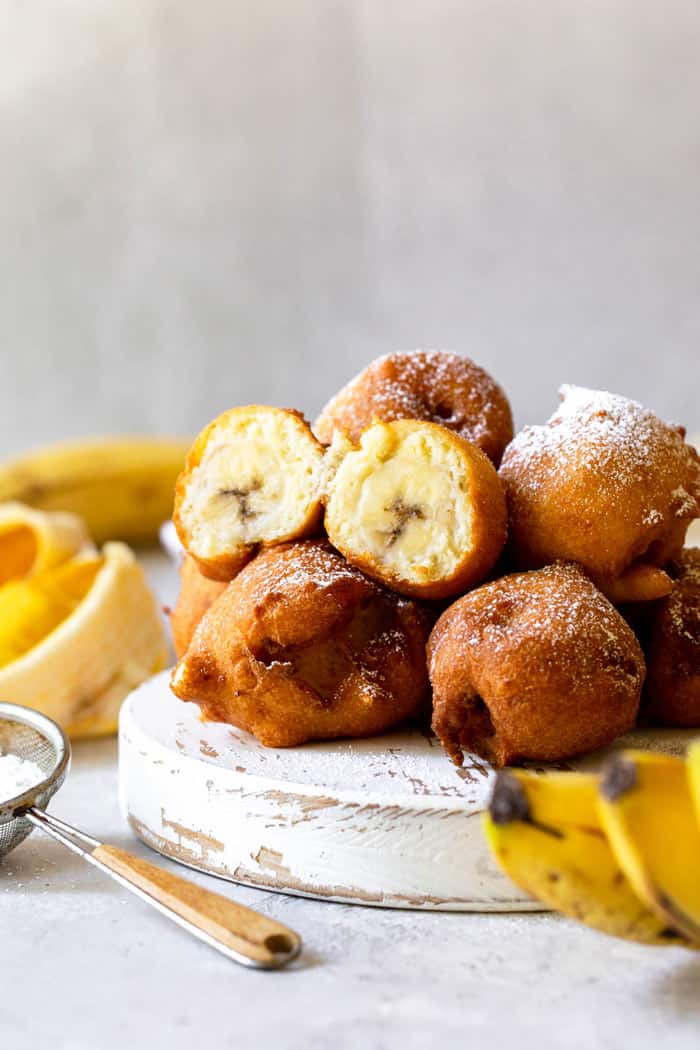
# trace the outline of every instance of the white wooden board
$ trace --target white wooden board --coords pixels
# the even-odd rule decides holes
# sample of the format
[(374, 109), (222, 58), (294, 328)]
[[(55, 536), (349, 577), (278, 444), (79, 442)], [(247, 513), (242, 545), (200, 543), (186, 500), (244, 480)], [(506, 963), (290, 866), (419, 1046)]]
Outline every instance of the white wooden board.
[[(137, 835), (147, 844), (175, 860), (231, 880), (290, 893), (368, 905), (428, 909), (495, 911), (525, 910), (540, 907), (520, 892), (494, 863), (481, 829), (481, 816), (490, 795), (493, 772), (480, 758), (466, 756), (463, 769), (454, 768), (436, 741), (416, 730), (404, 730), (363, 741), (342, 741), (282, 750), (265, 749), (251, 735), (227, 725), (201, 722), (196, 705), (179, 702), (169, 691), (167, 671), (137, 689), (123, 706), (120, 723), (120, 794), (123, 813)], [(655, 730), (632, 733), (621, 743), (682, 753), (693, 732)], [(600, 753), (576, 765), (580, 768), (600, 763)]]

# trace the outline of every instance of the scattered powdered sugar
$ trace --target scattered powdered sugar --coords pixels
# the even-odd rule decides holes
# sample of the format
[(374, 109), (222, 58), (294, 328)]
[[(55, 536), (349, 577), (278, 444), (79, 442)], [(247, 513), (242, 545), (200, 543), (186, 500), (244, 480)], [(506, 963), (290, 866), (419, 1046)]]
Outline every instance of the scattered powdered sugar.
[(351, 565), (324, 540), (311, 540), (270, 549), (259, 556), (244, 569), (239, 578), (245, 588), (249, 587), (252, 579), (256, 590), (265, 593), (282, 586), (286, 594), (310, 587), (327, 589), (347, 581), (365, 581), (363, 574)]
[(531, 455), (551, 455), (564, 450), (568, 462), (579, 452), (585, 449), (587, 461), (608, 467), (611, 484), (642, 482), (659, 445), (679, 451), (683, 448), (682, 438), (675, 429), (664, 424), (654, 414), (636, 402), (611, 393), (565, 385), (560, 389), (561, 405), (545, 425), (525, 428), (515, 439), (509, 449), (509, 458), (518, 451)]
[(647, 525), (660, 525), (663, 521), (663, 515), (657, 509), (651, 509), (642, 517), (642, 524)]
[[(637, 402), (612, 393), (565, 385), (559, 390), (563, 402), (545, 425), (528, 427), (519, 433), (506, 451), (501, 472), (508, 485), (523, 494), (530, 491), (535, 499), (538, 489), (550, 500), (571, 492), (574, 484), (579, 494), (583, 488), (582, 479), (586, 476), (591, 512), (594, 518), (601, 505), (629, 507), (629, 493), (635, 492), (642, 503), (640, 516), (643, 525), (656, 527), (664, 521), (664, 510), (680, 518), (697, 516), (700, 499), (700, 462), (693, 448), (684, 443), (682, 430), (664, 422)], [(650, 502), (643, 505), (645, 495)]]
[(13, 754), (0, 754), (0, 803), (14, 798), (45, 780), (45, 774), (36, 763)]
[(679, 580), (686, 580), (694, 586), (697, 586), (700, 590), (700, 547), (688, 547), (682, 553), (677, 562), (677, 576)]
[(445, 618), (446, 626), (438, 640), (438, 649), (444, 644), (446, 656), (453, 661), (458, 650), (464, 668), (481, 663), (484, 652), (499, 655), (505, 677), (510, 662), (534, 661), (540, 668), (548, 664), (567, 669), (572, 679), (581, 683), (605, 678), (641, 680), (641, 656), (631, 630), (620, 615), (577, 566), (558, 563), (533, 572), (510, 575), (485, 585), (463, 598), (453, 607), (455, 612)]
[(671, 497), (675, 515), (680, 518), (695, 514), (697, 504), (694, 498), (683, 486), (679, 486), (671, 493)]

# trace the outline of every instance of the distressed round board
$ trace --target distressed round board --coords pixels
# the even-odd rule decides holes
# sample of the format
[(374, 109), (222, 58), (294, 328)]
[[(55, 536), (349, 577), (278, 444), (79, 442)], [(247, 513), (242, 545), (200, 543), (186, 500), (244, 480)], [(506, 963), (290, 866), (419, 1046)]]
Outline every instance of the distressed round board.
[[(251, 735), (227, 725), (201, 722), (197, 706), (179, 701), (170, 693), (166, 671), (137, 689), (123, 706), (120, 721), (120, 796), (123, 813), (137, 835), (148, 845), (174, 860), (237, 882), (285, 892), (366, 905), (425, 909), (499, 911), (536, 909), (541, 907), (521, 893), (494, 863), (481, 829), (481, 816), (490, 794), (493, 771), (481, 759), (467, 755), (461, 770), (451, 764), (435, 739), (412, 728), (362, 741), (338, 741), (282, 750), (265, 749)], [(617, 746), (653, 747), (681, 754), (693, 732), (655, 730), (632, 733)], [(601, 752), (576, 765), (580, 768), (601, 762)]]

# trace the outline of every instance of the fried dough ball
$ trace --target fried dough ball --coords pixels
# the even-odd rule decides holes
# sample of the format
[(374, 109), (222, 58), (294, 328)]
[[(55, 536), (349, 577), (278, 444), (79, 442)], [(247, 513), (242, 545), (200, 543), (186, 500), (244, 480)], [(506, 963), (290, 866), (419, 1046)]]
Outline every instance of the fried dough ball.
[(285, 544), (260, 553), (238, 576), (205, 614), (185, 655), (173, 671), (172, 688), (177, 697), (197, 703), (206, 719), (227, 722), (253, 733), (267, 747), (290, 747), (312, 740), (367, 736), (383, 731), (417, 714), (427, 696), (426, 643), (429, 629), (420, 609), (412, 602), (398, 598), (364, 577), (323, 540)]
[(355, 443), (367, 427), (377, 419), (386, 422), (402, 419), (414, 419), (438, 423), (452, 430), (482, 449), (495, 465), (499, 463), (503, 450), (513, 436), (512, 414), (506, 394), (487, 372), (467, 358), (443, 351), (416, 351), (386, 355), (376, 360), (333, 397), (323, 410), (314, 426), (315, 433), (324, 444), (331, 444), (335, 431), (344, 431)]
[(428, 599), (439, 599), (459, 594), (485, 577), (498, 558), (505, 543), (507, 519), (504, 492), (494, 467), (481, 450), (440, 425), (410, 420), (376, 423), (362, 433), (358, 447), (344, 448), (347, 438), (339, 437), (328, 455), (333, 459), (337, 445), (342, 445), (339, 464), (328, 480), (325, 526), (331, 543), (353, 564), (400, 594)]
[(684, 430), (667, 424), (635, 402), (607, 393), (564, 385), (559, 409), (544, 426), (528, 427), (517, 435), (504, 454), (500, 470), (508, 498), (510, 543), (517, 568), (536, 568), (558, 560), (575, 561), (585, 568), (599, 587), (617, 603), (655, 599), (668, 593), (671, 585), (663, 566), (680, 553), (689, 523), (700, 514), (700, 460), (692, 447), (684, 443)]
[(646, 694), (649, 701), (648, 716), (654, 722), (675, 726), (700, 727), (700, 548), (685, 549), (670, 569), (675, 577), (672, 593), (652, 610), (649, 624), (645, 633), (647, 668)]
[(532, 572), (512, 575), (482, 586), (459, 600), (444, 613), (431, 633), (428, 649), (429, 672), (434, 694), (433, 729), (455, 764), (462, 765), (462, 748), (477, 753), (497, 766), (524, 760), (557, 761), (604, 746), (635, 725), (645, 667), (641, 648), (628, 624), (578, 567), (570, 564), (557, 564)]
[(178, 659), (186, 652), (195, 630), (205, 613), (226, 587), (227, 583), (208, 579), (202, 574), (193, 558), (187, 555), (183, 559), (180, 569), (181, 586), (176, 604), (170, 615), (170, 621), (175, 652)]
[(232, 409), (217, 417), (196, 439), (176, 486), (173, 520), (182, 544), (197, 563), (202, 573), (211, 579), (229, 581), (251, 559), (260, 547), (312, 535), (319, 527), (321, 516), (321, 486), (324, 451), (299, 412), (265, 406), (249, 406)]

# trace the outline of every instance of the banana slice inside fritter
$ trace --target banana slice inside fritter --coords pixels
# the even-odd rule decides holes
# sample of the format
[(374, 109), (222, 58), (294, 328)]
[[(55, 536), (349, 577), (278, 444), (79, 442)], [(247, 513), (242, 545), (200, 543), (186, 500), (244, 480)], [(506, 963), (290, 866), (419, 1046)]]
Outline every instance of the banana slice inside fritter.
[(329, 479), (325, 524), (331, 542), (354, 564), (401, 593), (432, 598), (452, 596), (483, 577), (496, 561), (506, 539), (505, 497), (494, 467), (479, 449), (437, 424), (405, 420), (386, 424), (377, 422), (362, 434), (359, 446), (347, 452)]
[(176, 488), (174, 521), (182, 543), (205, 575), (215, 579), (230, 579), (255, 552), (259, 545), (277, 543), (309, 535), (320, 522), (323, 450), (300, 413), (261, 405), (231, 409), (213, 421), (196, 440)]

